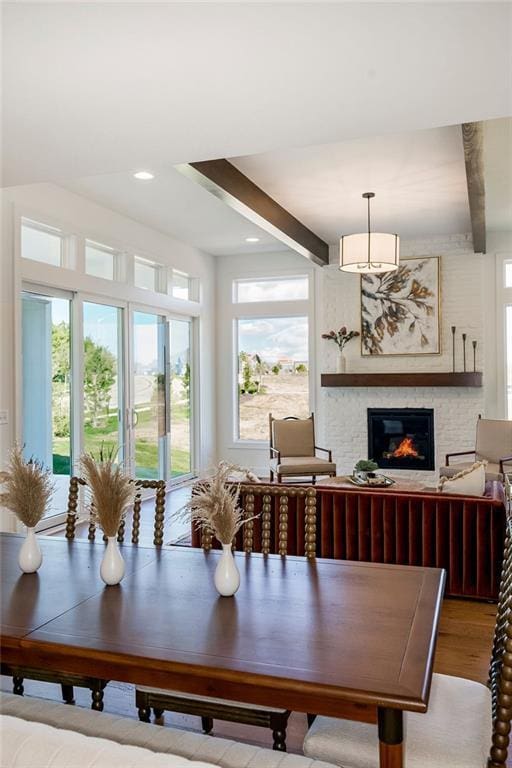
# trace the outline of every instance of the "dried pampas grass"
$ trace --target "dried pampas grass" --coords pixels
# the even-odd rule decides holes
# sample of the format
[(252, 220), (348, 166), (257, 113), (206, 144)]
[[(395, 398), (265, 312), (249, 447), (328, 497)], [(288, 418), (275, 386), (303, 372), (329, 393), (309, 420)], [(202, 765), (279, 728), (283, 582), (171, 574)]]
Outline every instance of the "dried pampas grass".
[(115, 537), (128, 506), (133, 502), (136, 490), (135, 485), (119, 464), (114, 463), (112, 452), (105, 456), (101, 450), (98, 461), (93, 454), (83, 454), (80, 460), (83, 477), (90, 489), (91, 495), (91, 516), (107, 537)]
[(227, 545), (231, 544), (236, 534), (245, 522), (252, 518), (246, 518), (238, 503), (240, 492), (240, 484), (228, 482), (233, 471), (246, 471), (239, 467), (222, 461), (212, 475), (202, 480), (194, 486), (193, 494), (189, 502), (180, 510), (182, 518), (190, 519), (196, 526), (210, 533), (221, 543)]
[(4, 485), (6, 490), (0, 494), (0, 504), (13, 512), (22, 523), (31, 529), (43, 518), (46, 509), (53, 494), (54, 488), (50, 471), (45, 469), (41, 463), (33, 459), (26, 461), (23, 456), (22, 448), (16, 445), (11, 451), (7, 470), (0, 473), (0, 482)]

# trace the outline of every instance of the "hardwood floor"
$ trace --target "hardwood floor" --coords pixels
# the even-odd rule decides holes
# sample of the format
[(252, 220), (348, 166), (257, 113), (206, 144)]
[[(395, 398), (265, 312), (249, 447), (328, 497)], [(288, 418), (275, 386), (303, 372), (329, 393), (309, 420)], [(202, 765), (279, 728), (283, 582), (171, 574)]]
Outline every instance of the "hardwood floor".
[[(435, 661), (435, 671), (446, 674), (463, 677), (485, 683), (487, 679), (488, 666), (493, 634), (496, 605), (492, 604), (466, 600), (446, 599), (443, 604)], [(138, 717), (135, 709), (133, 687), (127, 684), (111, 682), (105, 691), (105, 711), (133, 718)], [(213, 730), (215, 735), (270, 747), (272, 741), (270, 732), (260, 728), (216, 721)], [(305, 715), (293, 713), (289, 721), (287, 740), (288, 751), (301, 753), (303, 740), (307, 727)], [(170, 514), (184, 505), (191, 488), (182, 488), (168, 494), (165, 538), (166, 544), (175, 538)], [(26, 680), (25, 695), (32, 695), (60, 701), (60, 687)], [(165, 713), (163, 725), (201, 731), (200, 718), (172, 713)], [(144, 503), (141, 530), (141, 544), (152, 545), (152, 502)], [(76, 690), (77, 706), (90, 706), (90, 696), (87, 690)], [(11, 679), (1, 677), (1, 689), (11, 691)], [(87, 537), (87, 527), (85, 523), (77, 529), (77, 537)], [(512, 768), (512, 759), (507, 764)], [(131, 526), (128, 519), (127, 530)]]

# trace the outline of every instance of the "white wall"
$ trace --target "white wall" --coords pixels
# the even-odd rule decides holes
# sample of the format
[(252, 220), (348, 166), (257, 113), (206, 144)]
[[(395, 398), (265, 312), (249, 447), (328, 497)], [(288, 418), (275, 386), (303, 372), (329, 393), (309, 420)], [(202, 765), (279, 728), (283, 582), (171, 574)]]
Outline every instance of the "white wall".
[[(198, 468), (209, 466), (215, 459), (215, 335), (214, 312), (215, 308), (214, 259), (209, 255), (53, 184), (38, 184), (5, 189), (2, 195), (2, 247), (0, 280), (0, 410), (7, 410), (9, 423), (0, 427), (0, 468), (4, 463), (15, 438), (20, 436), (20, 400), (16, 395), (16, 365), (19, 372), (20, 326), (19, 299), (22, 279), (70, 290), (80, 290), (94, 294), (110, 291), (113, 298), (149, 303), (148, 292), (125, 285), (116, 284), (67, 269), (61, 269), (16, 258), (18, 248), (17, 223), (22, 214), (65, 228), (70, 231), (120, 249), (134, 251), (185, 272), (201, 281), (201, 302), (181, 302), (168, 296), (151, 294), (151, 303), (173, 313), (199, 317), (199, 344), (200, 392), (196, 439)], [(3, 530), (12, 528), (12, 521), (4, 511), (0, 525)]]
[[(340, 473), (350, 472), (358, 459), (367, 457), (367, 409), (371, 407), (426, 407), (434, 409), (436, 441), (436, 467), (443, 466), (445, 453), (474, 447), (475, 424), (479, 414), (490, 416), (486, 404), (486, 391), (494, 392), (495, 349), (488, 350), (486, 343), (493, 321), (486, 292), (494, 285), (494, 255), (473, 254), (471, 235), (457, 235), (401, 242), (401, 259), (428, 256), (441, 256), (441, 324), (442, 354), (430, 356), (362, 357), (358, 338), (346, 346), (347, 368), (349, 372), (391, 372), (452, 371), (452, 325), (456, 326), (456, 370), (462, 370), (462, 351), (461, 332), (467, 333), (467, 369), (472, 370), (472, 339), (477, 340), (477, 370), (484, 370), (484, 389), (459, 388), (326, 388), (321, 390), (318, 418), (325, 444), (332, 449)], [(360, 330), (360, 288), (358, 276), (339, 272), (334, 264), (323, 270), (321, 300), (324, 331), (344, 325)], [(320, 348), (320, 367), (325, 371), (335, 371), (336, 346), (326, 342)], [(434, 473), (420, 472), (416, 476), (423, 481), (434, 480)]]

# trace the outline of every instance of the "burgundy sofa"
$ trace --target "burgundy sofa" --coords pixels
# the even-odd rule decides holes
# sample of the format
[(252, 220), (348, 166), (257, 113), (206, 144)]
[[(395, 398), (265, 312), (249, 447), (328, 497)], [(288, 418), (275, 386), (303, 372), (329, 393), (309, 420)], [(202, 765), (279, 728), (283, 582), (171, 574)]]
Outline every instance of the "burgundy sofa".
[[(444, 568), (447, 572), (446, 595), (487, 600), (497, 600), (505, 533), (505, 498), (501, 483), (493, 482), (487, 484), (485, 497), (441, 494), (435, 491), (366, 490), (316, 485), (317, 532), (316, 551), (317, 557)], [(304, 555), (304, 498), (290, 496), (288, 500), (288, 554)], [(279, 497), (272, 495), (270, 552), (277, 552), (279, 514)], [(257, 518), (254, 522), (254, 552), (261, 549), (261, 520)], [(201, 546), (200, 533), (193, 529), (192, 546)], [(255, 513), (261, 511), (261, 496), (255, 496)], [(243, 550), (242, 533), (238, 533), (237, 549)]]

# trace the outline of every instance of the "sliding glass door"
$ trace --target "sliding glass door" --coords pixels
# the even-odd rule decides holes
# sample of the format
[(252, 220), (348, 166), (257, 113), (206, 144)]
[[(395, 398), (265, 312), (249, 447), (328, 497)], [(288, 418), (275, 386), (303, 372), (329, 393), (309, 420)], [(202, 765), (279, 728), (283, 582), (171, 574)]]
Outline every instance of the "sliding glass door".
[(169, 446), (169, 474), (172, 479), (189, 474), (192, 470), (191, 457), (191, 398), (190, 394), (191, 374), (191, 320), (173, 319), (169, 321), (170, 335), (170, 361), (171, 365), (170, 382), (170, 423)]
[(116, 454), (132, 475), (138, 478), (174, 480), (192, 473), (191, 385), (193, 374), (191, 355), (191, 319), (168, 316), (119, 302), (117, 306), (92, 297), (28, 287), (22, 294), (22, 440), (25, 456), (36, 458), (53, 472), (56, 492), (49, 516), (66, 512), (69, 476), (78, 470), (78, 459), (83, 450), (99, 456), (100, 452)]
[(49, 517), (65, 511), (69, 479), (73, 462), (72, 450), (73, 404), (72, 400), (71, 327), (71, 297), (64, 294), (31, 292), (26, 291), (22, 293), (21, 309), (22, 321), (22, 440), (26, 459), (35, 458), (53, 473), (55, 490), (52, 504), (46, 513)]
[(165, 457), (167, 428), (166, 423), (166, 389), (165, 385), (166, 373), (165, 359), (166, 355), (166, 328), (165, 317), (147, 312), (134, 311), (132, 316), (133, 348), (133, 385), (132, 424), (134, 467), (135, 477), (143, 479), (165, 479)]
[(124, 412), (123, 359), (123, 322), (124, 310), (119, 307), (88, 301), (83, 301), (83, 449), (98, 456), (101, 450), (105, 454), (113, 453), (118, 456), (119, 461), (123, 461), (125, 454), (125, 443), (123, 417)]

